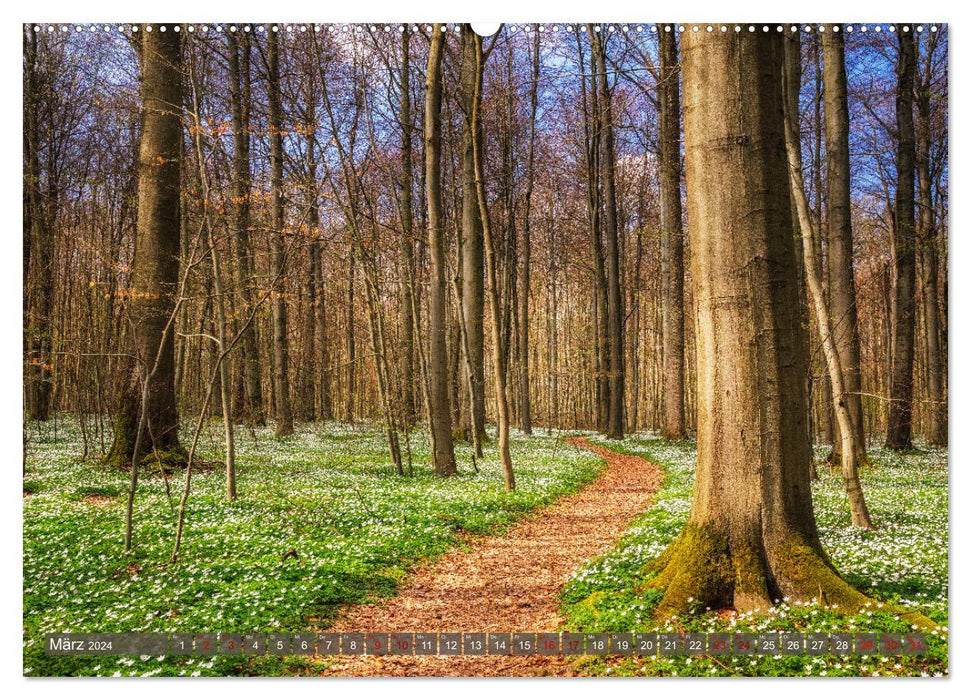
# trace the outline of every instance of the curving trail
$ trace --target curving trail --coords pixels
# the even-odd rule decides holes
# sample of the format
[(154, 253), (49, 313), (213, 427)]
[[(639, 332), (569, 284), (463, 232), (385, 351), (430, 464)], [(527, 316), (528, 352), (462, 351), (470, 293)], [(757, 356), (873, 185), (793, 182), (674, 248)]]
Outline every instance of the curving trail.
[[(568, 438), (568, 443), (576, 447), (590, 450), (602, 456), (608, 464), (600, 476), (576, 494), (561, 499), (510, 527), (504, 535), (471, 538), (468, 548), (458, 549), (426, 564), (418, 566), (395, 597), (373, 604), (351, 606), (335, 623), (333, 631), (510, 632), (556, 631), (564, 622), (558, 613), (558, 593), (572, 571), (588, 560), (604, 552), (622, 536), (631, 520), (648, 508), (663, 479), (662, 468), (640, 457), (621, 454), (589, 443), (586, 438)], [(564, 657), (474, 656), (391, 656), (369, 657), (341, 656), (323, 675), (340, 676), (504, 676), (573, 675), (573, 668)]]

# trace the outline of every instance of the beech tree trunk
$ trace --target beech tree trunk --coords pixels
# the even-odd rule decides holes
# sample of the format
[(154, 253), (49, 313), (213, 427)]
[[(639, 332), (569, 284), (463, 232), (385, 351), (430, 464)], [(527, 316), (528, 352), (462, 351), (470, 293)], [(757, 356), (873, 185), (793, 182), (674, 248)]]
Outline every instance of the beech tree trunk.
[(664, 296), (662, 326), (663, 345), (664, 421), (662, 432), (666, 439), (675, 440), (686, 438), (684, 402), (685, 389), (684, 370), (684, 278), (681, 179), (680, 97), (677, 42), (675, 32), (659, 32), (660, 82), (658, 90), (660, 129), (660, 162), (659, 173), (661, 221), (662, 271), (665, 292)]
[(426, 193), (428, 212), (428, 250), (430, 267), (428, 323), (429, 349), (428, 364), (430, 405), (429, 410), (433, 465), (435, 473), (442, 476), (457, 474), (451, 426), (451, 410), (449, 396), (449, 375), (446, 342), (446, 271), (441, 180), (441, 132), (442, 68), (445, 39), (441, 24), (433, 24), (426, 79), (424, 133), (425, 149)]
[(918, 216), (918, 231), (922, 287), (921, 297), (927, 358), (927, 389), (930, 406), (926, 440), (931, 446), (947, 446), (947, 405), (944, 387), (944, 352), (941, 341), (941, 316), (938, 304), (939, 287), (938, 264), (938, 233), (932, 192), (931, 161), (931, 123), (930, 86), (933, 57), (938, 34), (930, 34), (925, 52), (923, 80), (917, 93), (918, 128), (916, 153), (917, 165)]
[(897, 155), (897, 186), (894, 205), (895, 302), (889, 416), (886, 447), (898, 450), (910, 449), (912, 445), (912, 416), (915, 321), (915, 271), (916, 249), (914, 178), (915, 140), (913, 112), (915, 57), (913, 32), (903, 32), (903, 25), (897, 25), (898, 50), (896, 111), (898, 136)]
[[(317, 137), (315, 129), (307, 129), (305, 164), (306, 169), (307, 207), (307, 223), (311, 239), (307, 247), (309, 270), (304, 281), (306, 304), (303, 313), (305, 360), (301, 369), (302, 381), (300, 394), (301, 420), (309, 422), (318, 418), (322, 412), (318, 407), (318, 388), (320, 373), (317, 367), (317, 357), (325, 355), (326, 335), (317, 335), (319, 307), (324, 306), (322, 278), (318, 269), (321, 263), (320, 246), (320, 215), (318, 201)], [(307, 73), (305, 124), (317, 124), (315, 79), (312, 70)]]
[(625, 431), (625, 412), (624, 306), (621, 291), (620, 251), (615, 188), (615, 164), (612, 98), (608, 84), (605, 53), (605, 36), (602, 40), (595, 33), (592, 25), (588, 25), (594, 62), (599, 75), (598, 86), (598, 98), (599, 106), (598, 121), (603, 144), (602, 156), (604, 221), (603, 234), (607, 289), (607, 324), (609, 359), (607, 363), (609, 391), (607, 434), (613, 439), (622, 439)]
[(356, 263), (353, 242), (350, 243), (348, 255), (347, 290), (345, 300), (345, 336), (344, 343), (346, 352), (345, 367), (345, 387), (346, 393), (344, 406), (343, 419), (350, 424), (354, 422), (357, 388), (357, 383), (355, 321), (355, 297)]
[[(607, 320), (607, 275), (602, 236), (601, 209), (601, 133), (599, 121), (599, 72), (592, 54), (589, 61), (589, 87), (585, 75), (581, 76), (584, 118), (583, 123), (584, 133), (586, 188), (586, 200), (592, 262), (592, 282), (591, 327), (593, 338), (593, 365), (595, 426), (600, 431), (606, 433), (609, 419), (610, 387), (608, 379), (609, 338)], [(576, 37), (578, 46), (578, 62), (581, 72), (585, 74), (584, 41), (579, 26)]]
[[(233, 212), (232, 223), (236, 257), (236, 282), (244, 316), (255, 302), (254, 291), (253, 261), (250, 240), (250, 209), (251, 187), (250, 160), (250, 111), (251, 99), (250, 66), (250, 37), (245, 33), (239, 41), (234, 33), (227, 33), (233, 134)], [(242, 332), (242, 370), (244, 389), (244, 416), (248, 423), (257, 426), (266, 425), (261, 381), (260, 354), (257, 323), (250, 323)]]
[(821, 341), (831, 387), (841, 443), (840, 455), (845, 486), (850, 505), (851, 519), (854, 527), (873, 528), (865, 501), (857, 470), (861, 449), (857, 444), (857, 432), (853, 425), (853, 416), (850, 412), (845, 381), (846, 374), (836, 342), (834, 328), (827, 311), (819, 261), (815, 258), (817, 247), (805, 187), (802, 169), (801, 144), (796, 126), (799, 121), (798, 90), (795, 78), (788, 69), (797, 59), (798, 44), (786, 39), (785, 50), (792, 53), (784, 63), (783, 70), (787, 103), (784, 110), (785, 142), (788, 159), (790, 188), (803, 238), (807, 245), (803, 246), (804, 264), (810, 293), (818, 321)]
[(414, 371), (415, 364), (413, 299), (414, 253), (413, 177), (412, 172), (412, 116), (410, 86), (410, 31), (401, 32), (402, 47), (400, 75), (400, 126), (402, 133), (400, 199), (401, 235), (399, 241), (399, 263), (401, 271), (399, 307), (399, 328), (400, 336), (399, 369), (401, 410), (403, 426), (406, 431), (414, 426), (417, 414), (414, 387), (415, 382)]
[(540, 59), (540, 34), (535, 26), (533, 30), (532, 77), (530, 92), (530, 115), (526, 173), (527, 181), (524, 196), (523, 255), (522, 293), (520, 319), (521, 326), (520, 341), (521, 390), (520, 399), (520, 426), (525, 435), (532, 435), (532, 416), (529, 367), (530, 353), (530, 336), (529, 332), (530, 302), (531, 233), (530, 224), (531, 206), (534, 181), (535, 139), (537, 110), (538, 106), (538, 90)]
[(868, 599), (842, 580), (822, 550), (813, 512), (810, 484), (811, 448), (806, 377), (809, 355), (807, 330), (801, 325), (783, 127), (783, 37), (779, 34), (684, 32), (682, 50), (690, 257), (697, 343), (698, 457), (695, 488), (689, 520), (679, 538), (647, 568), (658, 574), (646, 584), (663, 593), (656, 613), (661, 618), (685, 612), (691, 605), (732, 606), (740, 610), (764, 609), (783, 596), (858, 609)]
[[(476, 443), (481, 446), (486, 437), (485, 428), (484, 326), (484, 251), (482, 225), (476, 193), (473, 142), (479, 135), (474, 133), (475, 128), (472, 122), (472, 102), (474, 98), (475, 74), (474, 31), (467, 25), (462, 26), (462, 43), (461, 92), (466, 123), (462, 133), (461, 154), (462, 182), (462, 245), (460, 251), (463, 323), (466, 330), (467, 360), (470, 370), (471, 411), (472, 427), (477, 437)], [(482, 457), (480, 447), (476, 456)]]
[[(829, 279), (829, 324), (842, 370), (843, 400), (849, 413), (849, 425), (854, 434), (853, 441), (858, 452), (856, 463), (865, 463), (866, 449), (861, 396), (861, 357), (853, 263), (853, 242), (850, 201), (849, 121), (843, 31), (834, 32), (829, 24), (822, 36), (825, 114), (826, 172), (827, 193), (826, 208)], [(843, 443), (839, 419), (834, 442), (832, 461), (838, 462)], [(840, 398), (834, 394), (834, 405), (837, 411)]]
[(179, 416), (176, 403), (174, 361), (174, 324), (172, 320), (179, 285), (181, 220), (180, 211), (180, 179), (182, 148), (182, 111), (183, 97), (180, 35), (175, 32), (142, 32), (140, 53), (141, 63), (142, 132), (139, 150), (138, 210), (134, 261), (129, 296), (129, 313), (136, 360), (129, 384), (124, 391), (115, 423), (114, 441), (105, 461), (118, 465), (132, 463), (139, 431), (139, 422), (143, 422), (148, 440), (138, 452), (168, 462), (183, 462), (186, 455), (178, 439)]
[(25, 296), (25, 378), (27, 382), (26, 407), (28, 418), (44, 421), (50, 418), (52, 389), (51, 374), (53, 364), (52, 349), (51, 308), (54, 295), (53, 278), (54, 233), (49, 213), (56, 210), (53, 202), (47, 202), (41, 183), (40, 149), (41, 131), (40, 125), (42, 85), (38, 68), (39, 39), (38, 34), (25, 25), (24, 68), (24, 152), (26, 160), (24, 171), (24, 217), (25, 283), (29, 291)]
[(503, 469), (506, 491), (512, 491), (516, 487), (509, 442), (510, 421), (507, 388), (507, 358), (500, 338), (502, 326), (495, 244), (493, 239), (484, 181), (484, 147), (481, 137), (481, 105), (485, 56), (482, 47), (482, 37), (472, 32), (473, 47), (475, 59), (475, 84), (472, 105), (473, 150), (475, 170), (475, 185), (483, 234), (491, 312), (494, 387), (496, 395), (499, 453)]
[(273, 379), (276, 428), (275, 433), (278, 438), (294, 433), (289, 384), (289, 351), (286, 291), (284, 275), (285, 260), (284, 241), (284, 229), (285, 223), (283, 193), (283, 158), (282, 117), (278, 33), (270, 31), (267, 35), (268, 47), (268, 91), (269, 113), (272, 223), (271, 246), (271, 272), (274, 287), (272, 296), (273, 348)]

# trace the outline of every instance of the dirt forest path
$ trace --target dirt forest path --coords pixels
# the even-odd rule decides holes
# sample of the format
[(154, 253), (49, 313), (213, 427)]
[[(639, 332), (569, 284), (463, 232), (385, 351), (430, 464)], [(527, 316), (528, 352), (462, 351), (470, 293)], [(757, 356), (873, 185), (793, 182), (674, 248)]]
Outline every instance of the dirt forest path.
[[(648, 508), (663, 479), (663, 469), (643, 458), (617, 453), (590, 443), (586, 438), (568, 438), (569, 444), (600, 454), (608, 464), (600, 476), (576, 494), (563, 498), (510, 527), (504, 535), (472, 538), (465, 549), (458, 549), (416, 568), (395, 597), (377, 603), (349, 607), (334, 625), (334, 632), (534, 632), (558, 630), (563, 622), (558, 612), (558, 593), (571, 573), (581, 564), (607, 550), (622, 536), (631, 520)], [(345, 676), (524, 676), (573, 675), (572, 666), (561, 656), (386, 656), (340, 656), (324, 675)]]

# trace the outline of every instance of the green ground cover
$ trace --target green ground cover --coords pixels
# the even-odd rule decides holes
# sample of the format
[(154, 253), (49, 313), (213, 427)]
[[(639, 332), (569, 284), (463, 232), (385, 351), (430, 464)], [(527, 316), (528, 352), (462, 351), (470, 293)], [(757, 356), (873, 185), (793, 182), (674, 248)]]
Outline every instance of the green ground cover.
[[(130, 475), (94, 461), (80, 461), (81, 443), (76, 423), (61, 421), (57, 428), (29, 426), (27, 471), (24, 478), (24, 664), (27, 675), (206, 675), (298, 673), (311, 670), (300, 657), (270, 658), (245, 662), (231, 658), (50, 657), (43, 654), (42, 635), (47, 632), (239, 632), (305, 631), (326, 626), (341, 605), (391, 593), (414, 561), (436, 555), (461, 542), (462, 534), (496, 532), (531, 510), (581, 488), (600, 472), (602, 460), (552, 437), (514, 435), (512, 447), (517, 473), (517, 491), (506, 494), (494, 441), (474, 472), (469, 446), (456, 447), (462, 475), (448, 481), (434, 477), (427, 465), (427, 437), (413, 436), (414, 476), (395, 476), (380, 429), (334, 423), (301, 426), (294, 437), (276, 441), (270, 429), (238, 432), (238, 501), (231, 503), (224, 498), (224, 476), (219, 468), (194, 475), (180, 562), (168, 565), (175, 532), (175, 515), (160, 474), (144, 474), (136, 503), (135, 556), (123, 557), (124, 502)], [(204, 432), (203, 459), (219, 460), (220, 425), (213, 423)], [(182, 489), (182, 473), (170, 476), (169, 491), (176, 504)], [(280, 559), (293, 548), (301, 558)]]
[[(814, 504), (823, 544), (844, 577), (872, 597), (922, 612), (941, 624), (939, 634), (928, 634), (929, 650), (927, 657), (710, 657), (586, 657), (577, 661), (580, 671), (594, 675), (765, 676), (911, 676), (947, 674), (948, 567), (948, 476), (946, 451), (916, 451), (903, 455), (873, 447), (870, 452), (874, 465), (861, 474), (868, 505), (879, 529), (873, 532), (852, 528), (841, 478), (820, 468), (821, 478), (814, 486)], [(607, 553), (574, 573), (561, 596), (569, 630), (596, 632), (623, 631), (761, 632), (776, 630), (810, 632), (908, 632), (911, 628), (879, 604), (857, 615), (844, 615), (815, 601), (780, 600), (771, 610), (729, 617), (699, 607), (690, 617), (660, 627), (650, 619), (659, 597), (645, 586), (643, 568), (677, 536), (689, 514), (696, 456), (693, 443), (669, 443), (642, 435), (621, 442), (600, 442), (607, 447), (652, 459), (665, 469), (666, 477), (655, 506), (638, 518), (625, 537)]]

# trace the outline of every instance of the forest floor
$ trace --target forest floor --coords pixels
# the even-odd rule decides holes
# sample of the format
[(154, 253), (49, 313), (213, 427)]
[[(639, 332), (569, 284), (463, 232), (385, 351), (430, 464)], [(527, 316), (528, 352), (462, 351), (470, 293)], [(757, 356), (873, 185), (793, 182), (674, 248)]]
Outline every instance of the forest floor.
[(946, 450), (915, 449), (901, 454), (871, 444), (868, 453), (873, 465), (861, 471), (861, 480), (876, 530), (852, 528), (842, 477), (822, 464), (829, 448), (816, 447), (819, 479), (813, 483), (814, 512), (824, 548), (845, 579), (878, 602), (858, 614), (845, 614), (816, 600), (779, 600), (769, 609), (740, 614), (732, 610), (712, 610), (699, 604), (690, 614), (660, 625), (651, 616), (659, 598), (644, 573), (645, 565), (661, 553), (682, 529), (690, 510), (697, 454), (694, 442), (669, 442), (641, 434), (618, 442), (593, 438), (614, 449), (643, 457), (664, 467), (665, 480), (652, 508), (643, 513), (614, 547), (575, 571), (561, 593), (566, 629), (588, 632), (668, 631), (710, 633), (816, 632), (821, 633), (904, 633), (914, 631), (884, 604), (888, 602), (903, 608), (920, 612), (941, 625), (927, 634), (927, 656), (711, 656), (579, 657), (574, 661), (578, 674), (606, 676), (939, 676), (948, 672), (948, 467)]
[[(194, 472), (179, 562), (170, 565), (178, 503), (185, 483), (181, 472), (164, 476), (151, 469), (142, 470), (135, 504), (134, 555), (123, 555), (125, 501), (131, 474), (102, 464), (95, 458), (82, 459), (85, 433), (90, 454), (104, 450), (96, 429), (103, 422), (90, 415), (83, 434), (75, 416), (57, 416), (53, 422), (26, 425), (26, 461), (23, 485), (23, 627), (25, 675), (67, 675), (273, 675), (318, 673), (324, 665), (303, 657), (124, 657), (48, 656), (43, 653), (43, 634), (62, 632), (118, 632), (195, 633), (304, 632), (327, 629), (343, 606), (391, 597), (416, 565), (434, 560), (477, 536), (498, 535), (528, 514), (580, 490), (603, 473), (604, 460), (589, 451), (566, 444), (562, 435), (539, 432), (530, 438), (514, 430), (511, 447), (518, 489), (506, 493), (495, 439), (486, 442), (484, 459), (474, 461), (470, 444), (455, 445), (460, 474), (446, 480), (434, 475), (429, 465), (427, 434), (411, 434), (412, 467), (399, 477), (391, 465), (383, 432), (377, 425), (332, 422), (299, 425), (294, 436), (276, 440), (272, 425), (252, 430), (240, 427), (237, 432), (237, 501), (226, 500), (221, 448), (221, 422), (205, 424), (199, 453), (208, 468)], [(194, 425), (185, 425), (182, 438), (190, 439)]]
[[(824, 469), (813, 487), (814, 506), (823, 546), (846, 579), (872, 597), (924, 613), (942, 626), (928, 635), (929, 654), (921, 657), (414, 657), (152, 657), (51, 657), (42, 652), (44, 632), (297, 632), (341, 630), (395, 631), (612, 632), (669, 631), (714, 632), (906, 632), (910, 629), (882, 604), (849, 617), (814, 601), (779, 600), (771, 609), (747, 615), (702, 609), (660, 626), (651, 616), (657, 601), (643, 568), (681, 531), (690, 509), (696, 457), (695, 444), (665, 442), (645, 433), (613, 442), (591, 435), (568, 444), (563, 435), (512, 433), (517, 491), (505, 493), (495, 441), (487, 442), (485, 459), (473, 463), (470, 445), (456, 445), (460, 476), (442, 480), (428, 468), (427, 435), (412, 435), (413, 467), (405, 477), (394, 474), (379, 427), (336, 423), (300, 425), (295, 436), (277, 441), (271, 427), (237, 433), (239, 500), (227, 502), (220, 460), (221, 423), (205, 425), (200, 453), (210, 468), (194, 475), (180, 561), (168, 564), (183, 476), (143, 473), (135, 503), (135, 554), (123, 556), (124, 503), (130, 474), (81, 457), (83, 440), (74, 417), (41, 426), (28, 424), (23, 492), (24, 675), (166, 676), (283, 675), (834, 675), (943, 675), (948, 671), (948, 468), (946, 451), (924, 449), (898, 454), (871, 446), (872, 466), (860, 475), (877, 530), (851, 528), (841, 477)], [(96, 419), (86, 426), (90, 442)], [(293, 548), (299, 558), (282, 556)]]
[[(559, 591), (574, 570), (593, 557), (601, 554), (621, 537), (632, 519), (648, 508), (664, 477), (661, 468), (641, 457), (619, 453), (594, 445), (584, 438), (570, 438), (570, 444), (593, 451), (605, 459), (607, 466), (599, 478), (574, 495), (568, 496), (524, 519), (502, 535), (470, 538), (465, 547), (417, 569), (393, 599), (353, 607), (340, 617), (332, 630), (344, 632), (397, 631), (487, 632), (544, 631), (560, 629), (565, 621), (559, 610)], [(354, 676), (517, 676), (577, 675), (573, 665), (563, 656), (345, 656), (325, 671), (325, 675)]]

